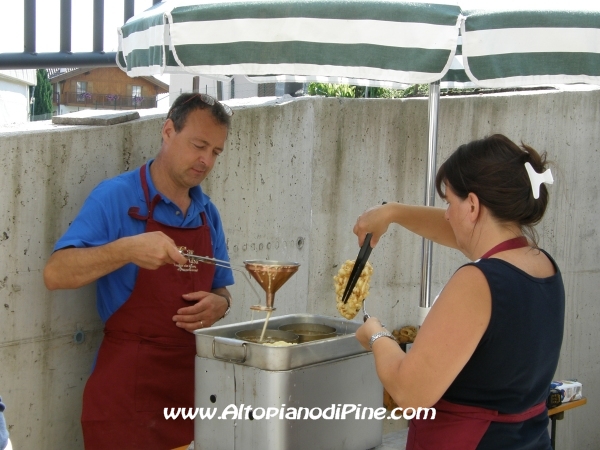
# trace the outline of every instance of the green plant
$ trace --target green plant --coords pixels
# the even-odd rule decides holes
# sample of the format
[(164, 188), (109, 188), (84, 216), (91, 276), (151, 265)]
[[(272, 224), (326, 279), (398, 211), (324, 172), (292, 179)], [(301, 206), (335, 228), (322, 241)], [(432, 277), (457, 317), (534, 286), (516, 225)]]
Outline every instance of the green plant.
[[(411, 86), (406, 89), (393, 89), (378, 87), (372, 87), (366, 88), (362, 86), (342, 85), (326, 83), (309, 83), (307, 91), (309, 95), (319, 95), (329, 97), (345, 97), (360, 98), (364, 97), (375, 98), (401, 98), (421, 96), (427, 96), (429, 91), (429, 85), (425, 84), (419, 84)], [(367, 88), (369, 94), (364, 95)]]
[(355, 86), (337, 84), (325, 83), (310, 83), (308, 86), (308, 95), (317, 95), (329, 97), (348, 97), (355, 98)]
[(34, 106), (34, 115), (40, 115), (50, 113), (52, 112), (52, 86), (49, 80), (46, 69), (37, 69), (36, 73), (37, 79), (37, 84), (34, 90), (34, 97), (35, 101)]

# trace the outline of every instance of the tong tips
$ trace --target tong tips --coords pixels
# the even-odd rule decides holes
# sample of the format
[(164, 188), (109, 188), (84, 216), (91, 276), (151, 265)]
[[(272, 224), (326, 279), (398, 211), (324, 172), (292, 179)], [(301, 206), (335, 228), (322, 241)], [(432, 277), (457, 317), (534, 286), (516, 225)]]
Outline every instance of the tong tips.
[(370, 244), (372, 233), (366, 233), (365, 239), (361, 248), (359, 252), (349, 278), (342, 298), (343, 303), (347, 303), (348, 300), (363, 270), (370, 255), (372, 249)]

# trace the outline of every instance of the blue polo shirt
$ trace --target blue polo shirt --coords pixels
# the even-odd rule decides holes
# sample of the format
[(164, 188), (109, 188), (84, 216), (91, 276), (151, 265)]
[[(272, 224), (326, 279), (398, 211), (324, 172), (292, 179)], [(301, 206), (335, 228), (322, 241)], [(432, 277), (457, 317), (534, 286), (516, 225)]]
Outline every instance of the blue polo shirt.
[[(54, 251), (68, 247), (86, 248), (104, 245), (120, 238), (140, 234), (145, 231), (146, 222), (132, 218), (128, 214), (129, 207), (138, 206), (140, 215), (146, 215), (148, 211), (141, 183), (140, 170), (136, 169), (101, 182), (89, 195), (77, 216), (55, 246)], [(214, 257), (221, 260), (229, 261), (224, 232), (217, 208), (202, 191), (199, 185), (190, 189), (191, 204), (185, 216), (179, 207), (161, 194), (162, 199), (154, 209), (154, 219), (162, 224), (179, 227), (197, 227), (202, 224), (200, 213), (205, 212), (210, 229)], [(101, 319), (105, 322), (129, 297), (133, 290), (139, 267), (130, 263), (117, 270), (97, 280), (97, 308)], [(216, 266), (212, 289), (223, 287), (234, 284), (232, 270)], [(149, 168), (152, 160), (145, 166), (151, 200), (158, 193), (151, 179)]]
[(1, 397), (0, 399), (0, 450), (5, 449), (8, 443), (9, 434), (6, 425), (5, 419), (3, 413), (5, 409), (5, 405), (2, 402)]

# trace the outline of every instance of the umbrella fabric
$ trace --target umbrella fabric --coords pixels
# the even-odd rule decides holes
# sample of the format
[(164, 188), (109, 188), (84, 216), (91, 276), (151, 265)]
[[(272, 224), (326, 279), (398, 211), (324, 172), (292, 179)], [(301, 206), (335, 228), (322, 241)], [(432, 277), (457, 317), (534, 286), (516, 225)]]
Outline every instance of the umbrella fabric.
[(462, 50), (462, 36), (459, 36), (457, 48), (451, 65), (448, 71), (440, 81), (440, 88), (472, 88), (477, 86), (469, 77), (465, 71)]
[(449, 69), (456, 49), (461, 9), (455, 5), (377, 0), (308, 0), (291, 2), (287, 0), (210, 2), (199, 0), (187, 1), (161, 3), (142, 14), (132, 18), (119, 30), (120, 38), (119, 65), (132, 76), (184, 72), (208, 75), (225, 74), (310, 76), (373, 80), (409, 84), (433, 82), (440, 79)]
[(165, 13), (172, 8), (172, 3), (161, 2), (149, 9), (129, 19), (126, 24), (118, 28), (119, 46), (116, 61), (118, 66), (132, 77), (141, 76), (147, 76), (165, 73), (187, 73), (184, 67), (180, 67), (175, 61), (169, 48), (169, 36)]
[(223, 74), (247, 75), (254, 82), (312, 81), (398, 88), (441, 80), (441, 87), (479, 87), (501, 88), (531, 85), (579, 83), (600, 84), (600, 11), (530, 10), (493, 11), (480, 10), (462, 12), (457, 5), (410, 2), (394, 0), (260, 0), (250, 1), (181, 0), (160, 3), (131, 19), (119, 29), (120, 45), (117, 62), (131, 76), (151, 75), (161, 73), (192, 73), (228, 80)]
[(600, 11), (476, 11), (468, 14), (461, 27), (463, 63), (467, 76), (480, 87), (500, 88), (533, 85), (581, 83), (600, 84)]

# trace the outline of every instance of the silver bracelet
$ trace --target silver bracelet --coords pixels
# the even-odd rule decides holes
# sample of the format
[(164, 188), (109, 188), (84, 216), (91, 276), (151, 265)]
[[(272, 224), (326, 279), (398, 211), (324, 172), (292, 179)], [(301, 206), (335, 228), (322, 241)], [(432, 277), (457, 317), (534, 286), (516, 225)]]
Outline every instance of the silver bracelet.
[(378, 339), (382, 337), (387, 337), (393, 340), (396, 342), (395, 338), (393, 336), (389, 331), (385, 330), (386, 331), (381, 331), (376, 333), (372, 335), (369, 342), (369, 346), (371, 350), (372, 350), (374, 342)]

